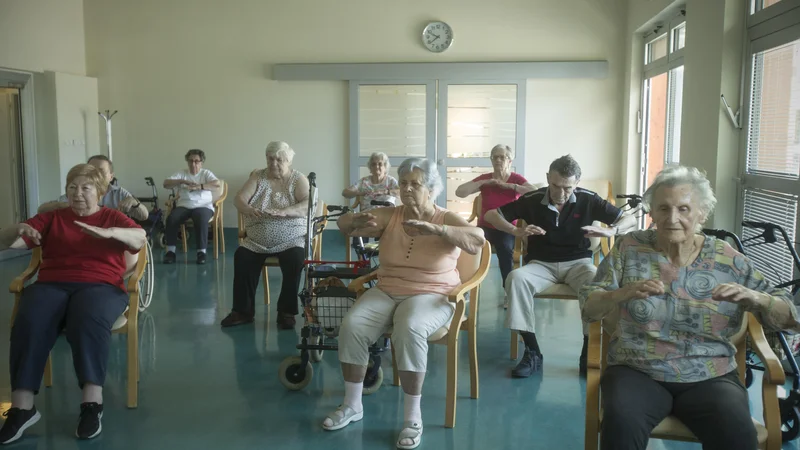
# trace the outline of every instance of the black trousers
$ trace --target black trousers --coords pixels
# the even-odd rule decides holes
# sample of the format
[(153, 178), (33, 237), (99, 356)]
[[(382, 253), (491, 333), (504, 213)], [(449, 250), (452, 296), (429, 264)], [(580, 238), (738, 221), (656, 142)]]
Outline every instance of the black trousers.
[(274, 256), (278, 258), (282, 276), (281, 290), (277, 307), (279, 313), (295, 315), (298, 313), (298, 294), (304, 259), (304, 248), (294, 247), (276, 254), (257, 253), (240, 246), (236, 251), (234, 257), (234, 267), (233, 310), (241, 314), (252, 317), (254, 315), (255, 297), (264, 262), (267, 257)]
[(704, 450), (754, 450), (758, 448), (756, 431), (751, 418), (747, 393), (736, 372), (700, 382), (690, 383), (668, 383), (655, 381), (650, 376), (625, 366), (618, 365), (607, 368), (601, 379), (603, 411), (601, 450), (644, 450), (647, 446), (651, 431), (668, 415), (675, 415), (701, 440)]
[(80, 387), (87, 383), (103, 386), (105, 380), (112, 326), (116, 320), (124, 311), (128, 302), (128, 295), (118, 287), (106, 284), (92, 283), (43, 283), (37, 282), (23, 289), (19, 310), (11, 332), (9, 365), (12, 391), (20, 389), (38, 392), (48, 356), (60, 333), (63, 329), (72, 350), (74, 367)]
[(190, 217), (193, 221), (195, 232), (196, 250), (207, 250), (208, 242), (208, 229), (209, 221), (213, 215), (213, 211), (203, 207), (191, 209), (180, 207), (175, 207), (166, 219), (166, 241), (168, 246), (177, 246), (177, 237), (181, 224), (185, 223)]
[(515, 236), (493, 228), (481, 227), (484, 231), (485, 237), (490, 243), (495, 250), (498, 260), (504, 288), (507, 276), (511, 272), (513, 265), (513, 255), (515, 240)]

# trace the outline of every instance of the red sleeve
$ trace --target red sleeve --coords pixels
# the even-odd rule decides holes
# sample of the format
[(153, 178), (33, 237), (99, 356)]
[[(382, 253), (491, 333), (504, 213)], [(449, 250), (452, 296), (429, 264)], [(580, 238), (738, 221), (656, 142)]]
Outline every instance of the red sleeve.
[(488, 173), (480, 175), (472, 180), (472, 182), (480, 181), (489, 179), (492, 177), (492, 173)]
[(517, 173), (512, 173), (509, 178), (509, 182), (513, 184), (522, 185), (527, 184), (528, 182), (523, 176)]
[[(57, 210), (38, 214), (24, 222), (39, 232), (42, 237), (43, 242), (46, 238)], [(22, 237), (28, 248), (32, 248), (37, 246), (27, 237)]]
[[(141, 226), (139, 225), (126, 215), (119, 211), (115, 209), (110, 209), (109, 207), (110, 216), (107, 221), (108, 227), (127, 228), (137, 228), (141, 229)], [(132, 249), (121, 243), (120, 243), (125, 251), (132, 254), (136, 254), (142, 249)]]

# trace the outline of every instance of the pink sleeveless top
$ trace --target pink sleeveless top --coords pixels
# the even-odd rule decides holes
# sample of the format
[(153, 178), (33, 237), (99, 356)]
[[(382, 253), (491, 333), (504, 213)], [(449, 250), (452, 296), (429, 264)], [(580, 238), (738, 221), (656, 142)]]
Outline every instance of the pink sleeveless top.
[[(460, 277), (456, 266), (461, 249), (438, 236), (429, 235), (409, 236), (402, 225), (405, 207), (400, 205), (395, 210), (388, 225), (380, 237), (380, 266), (378, 270), (378, 287), (389, 295), (405, 296), (429, 293), (448, 294), (460, 284)], [(430, 222), (439, 225), (443, 224), (446, 210), (436, 206), (436, 210)]]

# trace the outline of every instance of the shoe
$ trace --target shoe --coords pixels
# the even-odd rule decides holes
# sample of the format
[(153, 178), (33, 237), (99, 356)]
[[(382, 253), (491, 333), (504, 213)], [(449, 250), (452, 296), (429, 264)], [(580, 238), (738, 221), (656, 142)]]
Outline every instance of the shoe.
[(196, 262), (199, 266), (200, 265), (206, 264), (206, 256), (207, 256), (205, 252), (197, 252), (197, 258)]
[[(423, 428), (422, 423), (406, 421), (403, 429), (398, 436), (396, 447), (398, 449), (415, 449), (420, 445), (422, 436)], [(400, 444), (404, 440), (410, 440), (411, 444)]]
[(231, 327), (239, 325), (253, 323), (255, 317), (250, 316), (234, 311), (230, 312), (221, 322), (221, 327)]
[(512, 371), (512, 377), (517, 378), (526, 378), (532, 375), (533, 373), (541, 371), (543, 366), (543, 356), (539, 353), (526, 348), (523, 356), (519, 363)]
[(92, 402), (87, 403), (82, 403), (80, 407), (81, 409), (78, 427), (76, 430), (76, 437), (80, 439), (91, 439), (99, 435), (102, 430), (101, 420), (103, 415), (103, 406), (104, 405)]
[(34, 408), (27, 410), (13, 407), (8, 410), (4, 415), (6, 419), (0, 431), (0, 445), (9, 444), (21, 438), (24, 431), (31, 426), (40, 420), (41, 414)]
[(174, 264), (176, 261), (176, 256), (175, 252), (167, 251), (163, 259), (163, 263), (166, 264)]
[(354, 411), (353, 409), (342, 404), (337, 410), (325, 417), (331, 421), (331, 425), (326, 425), (324, 421), (322, 427), (328, 431), (333, 431), (341, 429), (353, 422), (359, 421), (363, 419), (363, 410), (359, 412)]
[(293, 314), (285, 314), (279, 313), (279, 316), (277, 320), (277, 325), (280, 330), (287, 330), (294, 329), (296, 322), (295, 318)]

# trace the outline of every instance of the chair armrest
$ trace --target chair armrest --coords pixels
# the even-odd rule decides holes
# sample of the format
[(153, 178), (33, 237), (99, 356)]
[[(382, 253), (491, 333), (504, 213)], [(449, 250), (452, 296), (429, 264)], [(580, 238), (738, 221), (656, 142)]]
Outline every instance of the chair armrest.
[(247, 235), (244, 225), (244, 218), (242, 213), (238, 213), (238, 238), (240, 239), (244, 239)]
[(602, 322), (600, 321), (590, 323), (588, 338), (587, 367), (589, 369), (594, 369), (601, 370), (601, 348), (602, 326)]
[(359, 295), (367, 289), (363, 286), (366, 284), (377, 279), (377, 271), (374, 271), (368, 274), (357, 278), (351, 281), (348, 286), (348, 290), (355, 293)]
[(147, 265), (146, 249), (143, 247), (139, 252), (138, 257), (137, 264), (135, 269), (133, 273), (129, 278), (127, 284), (127, 292), (130, 294), (138, 294), (139, 290), (139, 283), (144, 274), (146, 263)]
[(41, 247), (37, 247), (33, 249), (30, 262), (27, 268), (20, 275), (13, 279), (9, 287), (9, 292), (13, 294), (21, 293), (25, 286), (25, 283), (35, 276), (41, 264)]
[(454, 303), (457, 303), (459, 297), (463, 300), (466, 293), (478, 286), (485, 278), (488, 272), (484, 270), (478, 270), (478, 272), (470, 279), (460, 285), (450, 292), (448, 296), (449, 300)]
[(774, 352), (766, 339), (762, 325), (758, 321), (753, 314), (747, 314), (748, 321), (747, 328), (751, 339), (751, 343), (754, 350), (765, 367), (764, 382), (776, 385), (783, 385), (785, 382), (785, 374), (780, 361)]

